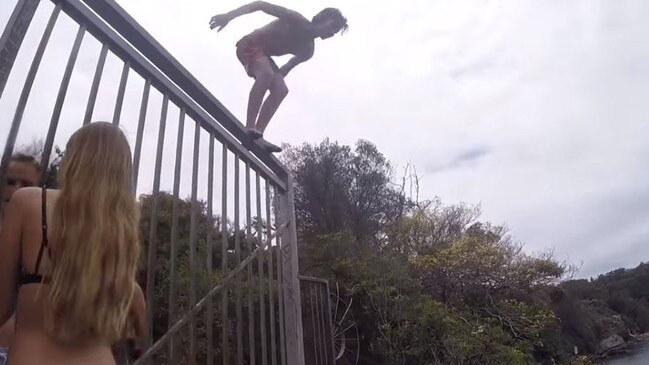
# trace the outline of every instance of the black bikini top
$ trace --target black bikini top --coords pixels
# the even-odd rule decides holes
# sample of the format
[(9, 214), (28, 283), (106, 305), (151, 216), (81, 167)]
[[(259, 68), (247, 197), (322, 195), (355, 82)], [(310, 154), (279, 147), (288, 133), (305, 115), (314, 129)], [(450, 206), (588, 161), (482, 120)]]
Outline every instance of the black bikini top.
[(35, 284), (41, 284), (47, 281), (48, 278), (39, 273), (39, 269), (43, 254), (45, 249), (47, 249), (48, 257), (51, 258), (50, 249), (48, 245), (47, 233), (46, 204), (46, 195), (47, 191), (45, 187), (42, 188), (42, 240), (35, 267), (35, 272), (28, 272), (21, 263), (18, 281), (19, 287), (20, 285)]

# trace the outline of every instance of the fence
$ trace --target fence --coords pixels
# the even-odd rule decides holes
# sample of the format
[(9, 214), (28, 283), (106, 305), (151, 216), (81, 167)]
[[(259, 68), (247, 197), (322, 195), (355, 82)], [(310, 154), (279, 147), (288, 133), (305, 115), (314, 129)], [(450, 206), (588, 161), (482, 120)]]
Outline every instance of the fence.
[(316, 365), (335, 365), (332, 319), (331, 296), (328, 281), (312, 277), (300, 276), (300, 280), (302, 297), (302, 318), (304, 326), (304, 347), (306, 363)]
[[(247, 136), (240, 123), (216, 98), (113, 0), (18, 0), (0, 39), (0, 103), (14, 90), (6, 87), (15, 76), (16, 58), (22, 55), (31, 55), (31, 63), (21, 87), (14, 113), (2, 119), (11, 120), (0, 166), (0, 195), (9, 159), (14, 151), (25, 112), (41, 106), (40, 94), (54, 88), (56, 95), (48, 128), (36, 134), (45, 136), (41, 160), (45, 173), (61, 126), (74, 129), (95, 120), (95, 108), (105, 106), (98, 98), (100, 85), (117, 84), (111, 119), (115, 125), (137, 120), (134, 148), (135, 192), (143, 192), (150, 215), (141, 217), (146, 221), (146, 285), (148, 328), (153, 342), (138, 364), (153, 361), (159, 363), (286, 364), (304, 364), (300, 283), (298, 279), (297, 242), (293, 200), (293, 183), (286, 167)], [(68, 40), (71, 46), (59, 85), (51, 82), (40, 86), (38, 95), (32, 95), (33, 84), (43, 73), (41, 63), (53, 32), (63, 17), (76, 24), (76, 35)], [(101, 45), (87, 96), (70, 87), (82, 47), (90, 38)], [(187, 240), (182, 229), (183, 203), (180, 194), (183, 178), (185, 130), (193, 125), (189, 226)], [(51, 9), (49, 19), (35, 49), (23, 46), (23, 42), (37, 11)], [(61, 118), (67, 100), (86, 99), (83, 115), (76, 120)], [(161, 186), (172, 180), (163, 178), (162, 166), (167, 152), (174, 152), (172, 193), (165, 193)], [(136, 79), (142, 83), (137, 112), (130, 113), (124, 105), (134, 100), (129, 94)], [(104, 77), (107, 59), (118, 58), (122, 65), (120, 77), (109, 79)], [(161, 95), (159, 118), (151, 118), (154, 93)], [(175, 152), (167, 141), (172, 123), (177, 123)], [(161, 211), (171, 204), (170, 231)], [(143, 163), (149, 149), (155, 150), (154, 164)], [(150, 191), (142, 179), (152, 168), (153, 174)], [(149, 140), (155, 140), (155, 148), (146, 148)], [(177, 110), (177, 119), (171, 117), (170, 108)], [(157, 133), (146, 132), (157, 127)], [(212, 222), (206, 230), (203, 223)]]

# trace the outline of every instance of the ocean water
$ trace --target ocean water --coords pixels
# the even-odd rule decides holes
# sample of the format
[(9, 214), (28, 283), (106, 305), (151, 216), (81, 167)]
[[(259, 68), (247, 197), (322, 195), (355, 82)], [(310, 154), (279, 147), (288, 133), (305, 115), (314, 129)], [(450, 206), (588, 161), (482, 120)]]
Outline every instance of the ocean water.
[(632, 353), (619, 358), (609, 359), (604, 365), (649, 365), (649, 345), (645, 346), (637, 349)]

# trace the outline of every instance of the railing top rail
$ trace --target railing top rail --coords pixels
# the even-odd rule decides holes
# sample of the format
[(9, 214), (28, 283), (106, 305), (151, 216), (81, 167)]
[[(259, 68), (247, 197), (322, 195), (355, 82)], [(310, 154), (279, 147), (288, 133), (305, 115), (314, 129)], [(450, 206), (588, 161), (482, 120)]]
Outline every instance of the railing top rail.
[(82, 0), (135, 47), (157, 67), (220, 123), (247, 148), (251, 150), (256, 156), (282, 178), (286, 177), (288, 171), (278, 159), (266, 151), (249, 137), (238, 120), (178, 61), (122, 8), (113, 0)]
[[(51, 0), (55, 3), (61, 3), (65, 12), (79, 23), (87, 27), (87, 30), (101, 41), (109, 43), (113, 52), (120, 57), (133, 62), (132, 67), (144, 77), (152, 77), (151, 81), (154, 86), (170, 93), (170, 99), (187, 105), (189, 114), (193, 117), (208, 131), (216, 134), (218, 138), (242, 155), (242, 159), (250, 161), (277, 185), (282, 189), (286, 188), (287, 169), (278, 159), (249, 137), (239, 121), (185, 68), (120, 6), (112, 0)], [(261, 163), (255, 161), (253, 154)]]

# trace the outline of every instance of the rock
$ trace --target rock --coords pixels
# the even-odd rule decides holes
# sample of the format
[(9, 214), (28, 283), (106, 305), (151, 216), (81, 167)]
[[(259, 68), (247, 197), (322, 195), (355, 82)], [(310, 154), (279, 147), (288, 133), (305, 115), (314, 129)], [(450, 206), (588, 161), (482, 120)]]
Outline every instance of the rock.
[(600, 341), (598, 349), (598, 354), (603, 355), (609, 355), (620, 351), (626, 349), (627, 345), (626, 341), (619, 335), (615, 334)]

